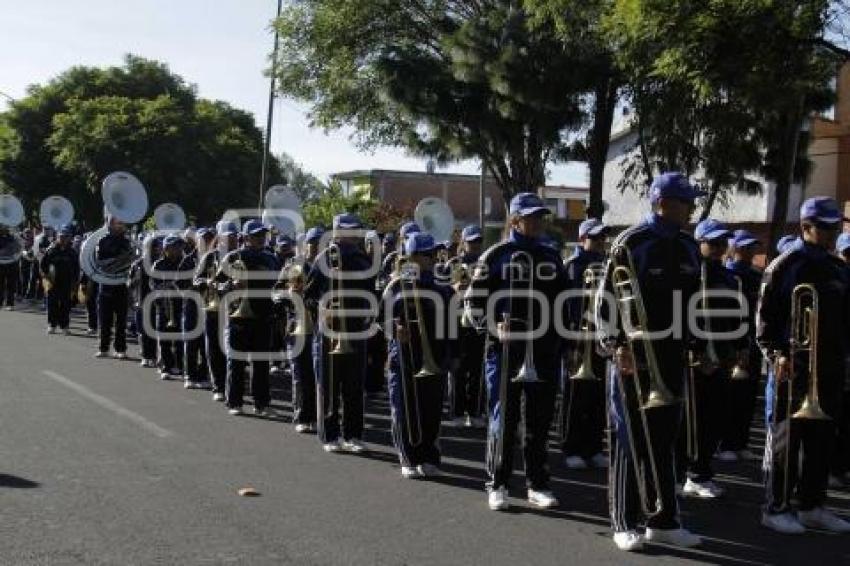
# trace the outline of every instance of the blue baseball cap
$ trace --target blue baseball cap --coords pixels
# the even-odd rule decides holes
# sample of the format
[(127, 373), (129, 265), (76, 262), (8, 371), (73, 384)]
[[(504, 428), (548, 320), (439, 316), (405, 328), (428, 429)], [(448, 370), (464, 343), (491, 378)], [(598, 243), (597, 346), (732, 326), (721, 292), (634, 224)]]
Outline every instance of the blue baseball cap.
[(580, 224), (578, 232), (579, 238), (594, 237), (607, 232), (608, 228), (601, 220), (595, 218), (591, 218), (584, 221)]
[(268, 227), (264, 225), (262, 221), (256, 219), (252, 219), (245, 222), (242, 231), (243, 235), (257, 235), (263, 233), (268, 232)]
[(482, 239), (482, 233), (480, 227), (476, 225), (468, 225), (463, 228), (461, 235), (462, 240), (466, 242), (478, 241)]
[(323, 235), (325, 231), (322, 227), (316, 226), (309, 229), (306, 233), (304, 239), (305, 242), (309, 242), (320, 239)]
[(842, 232), (838, 237), (836, 243), (836, 249), (838, 253), (842, 254), (848, 249), (850, 249), (850, 233)]
[(798, 240), (797, 236), (789, 234), (782, 237), (777, 241), (776, 248), (777, 252), (781, 254), (797, 244)]
[(399, 232), (401, 238), (405, 240), (408, 235), (421, 232), (421, 229), (417, 223), (412, 221), (410, 221), (403, 224), (400, 229)]
[(62, 226), (60, 230), (59, 231), (59, 235), (62, 236), (73, 236), (74, 232), (73, 226), (69, 224)]
[(431, 235), (423, 232), (416, 232), (409, 235), (405, 240), (404, 249), (406, 255), (413, 255), (413, 254), (430, 252), (434, 251), (438, 247)]
[(237, 234), (239, 230), (237, 226), (234, 222), (224, 220), (220, 220), (217, 224), (216, 230), (219, 235), (226, 236)]
[(651, 185), (649, 195), (651, 204), (656, 204), (661, 198), (673, 198), (684, 201), (693, 202), (696, 198), (704, 196), (706, 193), (690, 183), (684, 174), (677, 172), (667, 172), (655, 177)]
[(820, 196), (816, 197), (812, 197), (803, 202), (800, 209), (800, 220), (810, 220), (825, 223), (837, 223), (844, 220), (844, 216), (839, 210), (837, 202), (831, 197)]
[(547, 214), (552, 213), (537, 194), (530, 192), (524, 192), (516, 195), (511, 199), (509, 209), (511, 215), (527, 216), (539, 214)]
[(744, 229), (734, 230), (729, 242), (732, 247), (738, 248), (742, 248), (760, 243), (760, 241), (750, 232)]
[(178, 235), (169, 235), (164, 238), (163, 243), (164, 247), (170, 247), (184, 244), (184, 241), (182, 237)]
[(207, 227), (202, 227), (198, 229), (196, 233), (197, 237), (202, 238), (209, 235), (215, 236), (215, 231), (211, 228)]
[(337, 214), (333, 219), (333, 229), (350, 230), (359, 229), (362, 225), (359, 218), (355, 215), (350, 213)]
[(287, 234), (281, 234), (277, 236), (275, 244), (279, 247), (291, 247), (295, 245), (295, 241)]
[(717, 220), (709, 218), (697, 224), (694, 234), (695, 240), (704, 241), (713, 240), (723, 238), (728, 238), (731, 234), (724, 224)]

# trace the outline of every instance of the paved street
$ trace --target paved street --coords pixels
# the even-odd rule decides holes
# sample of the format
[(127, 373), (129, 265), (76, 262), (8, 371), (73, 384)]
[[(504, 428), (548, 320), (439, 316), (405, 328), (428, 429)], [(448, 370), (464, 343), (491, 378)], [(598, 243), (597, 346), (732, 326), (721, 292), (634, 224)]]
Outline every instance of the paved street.
[[(205, 392), (184, 390), (179, 382), (161, 382), (153, 371), (140, 368), (137, 361), (93, 360), (94, 339), (83, 336), (82, 318), (75, 316), (72, 337), (45, 336), (42, 313), (23, 307), (14, 313), (0, 311), (0, 564), (425, 564), (429, 565), (658, 564), (693, 562), (732, 564), (850, 564), (850, 538), (814, 533), (798, 538), (780, 536), (759, 528), (760, 473), (756, 462), (718, 467), (729, 497), (716, 503), (685, 501), (683, 512), (686, 524), (707, 539), (702, 548), (689, 553), (656, 546), (637, 556), (616, 552), (609, 536), (603, 473), (596, 471), (565, 473), (552, 451), (553, 487), (562, 503), (560, 510), (542, 512), (517, 501), (511, 513), (489, 512), (483, 488), (481, 433), (443, 426), (444, 477), (432, 482), (402, 480), (389, 437), (388, 411), (384, 402), (369, 403), (367, 441), (372, 451), (366, 456), (325, 455), (314, 436), (296, 435), (289, 422), (288, 388), (275, 381), (278, 420), (232, 417)], [(831, 505), (850, 515), (850, 494), (832, 491)], [(250, 485), (262, 494), (256, 498), (241, 498), (236, 491)]]

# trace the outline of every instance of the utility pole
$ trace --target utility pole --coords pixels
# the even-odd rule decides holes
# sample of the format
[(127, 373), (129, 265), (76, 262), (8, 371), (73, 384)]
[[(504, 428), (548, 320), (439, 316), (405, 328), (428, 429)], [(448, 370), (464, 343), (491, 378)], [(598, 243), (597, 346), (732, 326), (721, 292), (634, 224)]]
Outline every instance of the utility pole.
[(485, 213), (485, 192), (486, 170), (486, 164), (482, 158), (481, 166), (481, 170), (479, 184), (479, 226), (483, 234), (484, 233), (485, 219), (484, 221)]
[[(276, 75), (279, 44), (279, 34), (275, 26), (273, 52), (268, 107), (263, 156), (259, 190), (258, 209), (258, 215), (262, 214), (264, 194), (266, 188), (270, 158), (270, 148), (273, 120), (276, 80)], [(283, 0), (278, 0), (276, 21), (280, 16), (282, 11), (282, 4)]]

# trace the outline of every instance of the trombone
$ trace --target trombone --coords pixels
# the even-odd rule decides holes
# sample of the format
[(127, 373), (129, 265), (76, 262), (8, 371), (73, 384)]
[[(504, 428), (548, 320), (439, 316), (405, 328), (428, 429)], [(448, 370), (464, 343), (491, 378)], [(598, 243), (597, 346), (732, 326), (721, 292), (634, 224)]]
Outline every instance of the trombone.
[[(631, 250), (624, 244), (620, 243), (612, 247), (610, 258), (612, 285), (620, 316), (623, 322), (623, 329), (633, 356), (635, 374), (631, 380), (639, 403), (640, 431), (643, 436), (646, 447), (654, 493), (660, 494), (660, 478), (647, 417), (647, 411), (672, 406), (682, 401), (674, 396), (663, 381), (648, 327), (648, 318), (643, 301)], [(638, 463), (635, 429), (630, 413), (626, 407), (623, 417), (626, 428), (640, 500), (644, 513), (653, 514), (661, 511), (662, 503), (660, 497), (656, 497), (655, 507), (650, 507), (649, 491)], [(645, 367), (649, 377), (649, 389), (645, 392), (638, 375), (639, 367)], [(622, 395), (626, 396), (625, 380), (621, 372), (617, 371), (617, 383)], [(639, 365), (636, 358), (638, 350), (643, 353), (644, 363)]]

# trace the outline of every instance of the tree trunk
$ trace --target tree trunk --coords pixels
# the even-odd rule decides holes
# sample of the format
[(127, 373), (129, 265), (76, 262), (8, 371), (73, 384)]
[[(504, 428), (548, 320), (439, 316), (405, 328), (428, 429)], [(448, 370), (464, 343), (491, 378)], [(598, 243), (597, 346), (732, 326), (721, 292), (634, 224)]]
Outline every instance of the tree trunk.
[(721, 186), (717, 180), (713, 181), (706, 201), (702, 212), (699, 219), (700, 222), (710, 217), (712, 209), (715, 203), (720, 190)]
[(595, 89), (595, 96), (593, 125), (589, 137), (587, 161), (589, 169), (589, 202), (587, 212), (587, 218), (602, 218), (604, 211), (603, 196), (604, 171), (607, 160), (610, 143), (610, 137), (617, 97), (618, 85), (612, 77), (608, 77), (598, 83)]
[(770, 260), (776, 255), (776, 243), (783, 234), (786, 228), (791, 186), (793, 182), (797, 152), (803, 116), (803, 101), (801, 100), (799, 105), (793, 110), (787, 113), (780, 127), (778, 134), (779, 150), (777, 154), (781, 166), (775, 180), (775, 201), (771, 219), (767, 253)]

